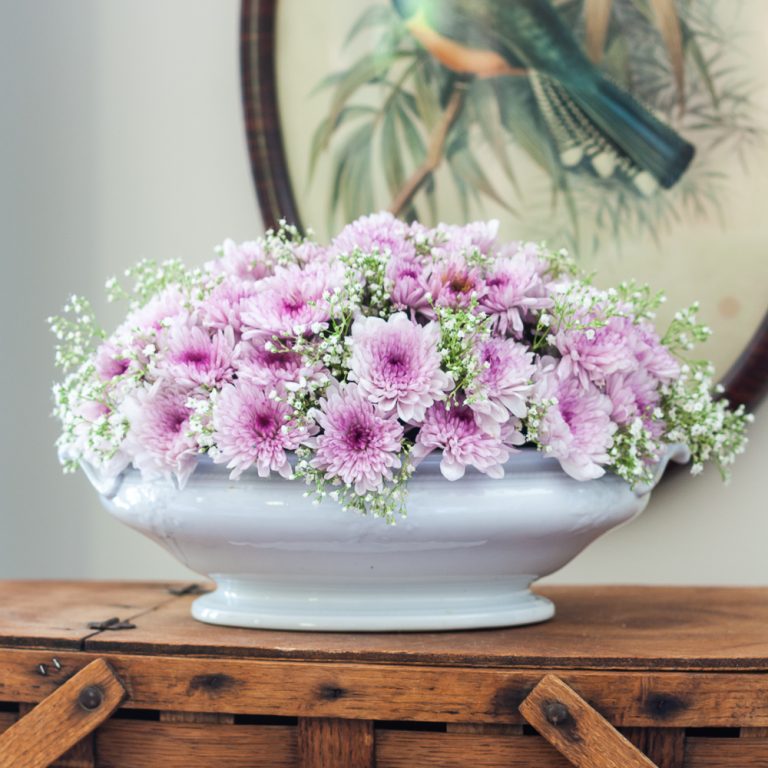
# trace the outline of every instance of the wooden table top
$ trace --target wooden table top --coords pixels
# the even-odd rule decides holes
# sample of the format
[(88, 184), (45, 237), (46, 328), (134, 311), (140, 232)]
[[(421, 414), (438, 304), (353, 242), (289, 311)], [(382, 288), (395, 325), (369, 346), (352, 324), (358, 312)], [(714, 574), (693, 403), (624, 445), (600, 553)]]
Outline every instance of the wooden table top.
[[(194, 621), (188, 613), (193, 595), (174, 595), (168, 590), (185, 585), (140, 582), (0, 581), (0, 648), (39, 648), (111, 653), (192, 656), (243, 659), (287, 659), (311, 661), (348, 661), (393, 664), (452, 665), (515, 668), (755, 671), (768, 671), (768, 588), (592, 586), (588, 587), (543, 587), (536, 590), (556, 601), (556, 618), (540, 625), (503, 629), (421, 633), (325, 633), (238, 629), (213, 626)], [(89, 629), (87, 625), (114, 617), (130, 621), (136, 628), (118, 631)]]

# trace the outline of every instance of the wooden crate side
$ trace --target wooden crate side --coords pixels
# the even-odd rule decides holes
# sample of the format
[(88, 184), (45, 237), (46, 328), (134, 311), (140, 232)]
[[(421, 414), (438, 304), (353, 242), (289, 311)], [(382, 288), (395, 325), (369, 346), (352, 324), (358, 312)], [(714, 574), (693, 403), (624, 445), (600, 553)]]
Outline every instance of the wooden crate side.
[(298, 768), (374, 768), (374, 737), (373, 722), (368, 720), (353, 720), (318, 718), (300, 718), (298, 722)]
[[(539, 671), (276, 661), (253, 661), (112, 655), (106, 656), (130, 691), (127, 707), (179, 711), (359, 719), (515, 724), (524, 722), (517, 708), (544, 675)], [(581, 672), (552, 670), (610, 722), (619, 727), (768, 727), (768, 676), (754, 673), (677, 673)], [(56, 681), (35, 672), (40, 656), (32, 651), (0, 649), (0, 699), (36, 702), (56, 688)], [(91, 654), (60, 654), (66, 672), (76, 671), (94, 658)]]
[(571, 764), (552, 747), (539, 737), (452, 733), (410, 732), (391, 730), (376, 730), (376, 768), (454, 768), (531, 768), (574, 768)]
[(686, 749), (685, 768), (768, 768), (768, 739), (751, 739), (697, 738), (686, 739)]
[(0, 711), (0, 733), (8, 729), (16, 720), (17, 716), (12, 712)]
[(98, 768), (147, 768), (152, 765), (167, 768), (210, 768), (215, 765), (230, 768), (296, 768), (297, 762), (296, 728), (291, 726), (178, 723), (112, 720), (101, 727), (96, 734), (95, 745)]

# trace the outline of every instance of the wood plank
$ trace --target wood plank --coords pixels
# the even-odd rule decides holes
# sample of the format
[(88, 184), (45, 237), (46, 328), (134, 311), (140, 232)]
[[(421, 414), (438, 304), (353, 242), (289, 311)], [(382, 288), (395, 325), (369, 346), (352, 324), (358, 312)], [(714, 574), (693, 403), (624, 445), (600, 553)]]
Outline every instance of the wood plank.
[[(209, 659), (108, 655), (109, 660), (132, 693), (126, 707), (180, 711), (446, 722), (516, 724), (524, 722), (517, 708), (542, 677), (542, 670), (450, 668), (445, 666), (373, 665), (347, 663)], [(559, 670), (559, 677), (615, 724), (622, 727), (768, 727), (768, 675), (749, 673), (670, 673), (610, 672)], [(0, 650), (0, 700), (37, 702), (57, 687), (55, 680), (35, 673), (41, 651)], [(66, 669), (78, 669), (95, 657), (89, 654), (61, 653), (61, 659)]]
[(0, 734), (6, 730), (15, 723), (17, 718), (15, 714), (11, 712), (0, 711)]
[(688, 738), (686, 744), (686, 755), (685, 768), (768, 768), (768, 744), (756, 739), (693, 738)]
[(225, 713), (199, 712), (161, 711), (159, 715), (160, 722), (191, 723), (234, 723), (234, 715)]
[[(89, 733), (70, 749), (64, 753), (52, 763), (51, 768), (95, 768), (94, 736), (93, 732)], [(18, 706), (19, 712), (18, 720), (30, 712), (34, 710), (34, 704), (21, 702)]]
[(537, 732), (542, 736), (578, 768), (655, 768), (654, 764), (612, 726), (609, 722), (555, 675), (546, 675), (520, 706), (520, 711)]
[(324, 718), (300, 718), (298, 722), (298, 764), (299, 768), (369, 768), (374, 768), (374, 737), (373, 722), (369, 720), (351, 720)]
[[(167, 591), (169, 584), (147, 582), (25, 581), (0, 581), (0, 647), (34, 647), (56, 649), (79, 649), (83, 639), (94, 634), (94, 630), (88, 627), (89, 622), (105, 620), (115, 616), (121, 619), (136, 617), (174, 599)], [(49, 657), (44, 661), (51, 674), (56, 674)]]
[(100, 768), (148, 768), (155, 765), (164, 768), (210, 768), (215, 765), (230, 768), (296, 768), (296, 727), (264, 725), (253, 726), (150, 722), (126, 720), (111, 720), (97, 730), (96, 745)]
[(683, 768), (685, 759), (685, 730), (678, 728), (632, 728), (622, 730), (623, 735), (654, 763), (659, 768)]
[(759, 738), (768, 739), (768, 727), (762, 728), (740, 728), (740, 736), (743, 738)]
[(572, 764), (561, 755), (542, 738), (533, 736), (476, 735), (453, 733), (412, 732), (392, 730), (376, 730), (376, 768), (468, 768), (531, 768), (572, 768)]
[(322, 661), (343, 660), (412, 664), (598, 669), (719, 670), (768, 671), (768, 588), (629, 587), (597, 586), (593, 587), (542, 587), (539, 591), (556, 601), (557, 613), (552, 621), (537, 625), (504, 629), (423, 633), (312, 633), (218, 627), (194, 621), (188, 613), (193, 597), (183, 597), (141, 617), (131, 633), (103, 633), (86, 641), (86, 649), (103, 652), (217, 656), (231, 658), (278, 658)]
[(77, 743), (111, 715), (126, 695), (125, 689), (108, 664), (103, 659), (96, 659), (61, 686), (36, 707), (3, 733), (0, 737), (0, 768), (45, 768)]

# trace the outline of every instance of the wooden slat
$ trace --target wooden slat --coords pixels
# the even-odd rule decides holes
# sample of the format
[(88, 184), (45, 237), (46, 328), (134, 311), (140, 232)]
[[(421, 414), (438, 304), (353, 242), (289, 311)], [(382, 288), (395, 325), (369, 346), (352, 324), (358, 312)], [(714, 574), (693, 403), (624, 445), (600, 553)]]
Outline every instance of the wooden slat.
[(743, 738), (761, 738), (768, 739), (768, 727), (758, 728), (750, 728), (746, 727), (740, 729), (740, 736)]
[[(94, 634), (94, 630), (88, 628), (88, 622), (105, 620), (115, 616), (124, 619), (138, 616), (175, 598), (167, 592), (168, 584), (141, 582), (12, 581), (0, 581), (0, 647), (35, 647), (57, 649), (79, 649), (84, 638)], [(50, 667), (52, 657), (47, 657), (44, 662)]]
[(598, 669), (721, 670), (768, 670), (768, 588), (621, 587), (596, 586), (592, 587), (542, 587), (539, 591), (556, 601), (557, 613), (552, 621), (532, 626), (506, 629), (440, 633), (360, 633), (354, 634), (291, 632), (217, 627), (197, 622), (188, 615), (192, 597), (181, 598), (141, 617), (131, 633), (103, 633), (87, 641), (85, 649), (103, 652), (217, 656), (231, 658), (275, 658), (447, 665)]
[(536, 730), (578, 768), (655, 768), (654, 764), (560, 679), (553, 675), (546, 675), (520, 706), (521, 713)]
[(234, 715), (225, 713), (199, 712), (161, 711), (159, 715), (160, 722), (189, 723), (214, 723), (218, 724), (227, 723), (231, 724), (234, 723)]
[(376, 768), (468, 768), (532, 768), (572, 768), (572, 764), (541, 738), (533, 736), (514, 736), (449, 733), (411, 732), (391, 730), (376, 730)]
[(300, 718), (298, 722), (298, 768), (374, 768), (374, 734), (372, 720), (352, 720), (317, 718)]
[[(95, 768), (96, 764), (94, 746), (94, 733), (89, 733), (71, 748), (64, 753), (52, 763), (50, 768)], [(34, 709), (35, 704), (22, 702), (18, 704), (19, 714), (19, 718), (23, 717)]]
[(0, 711), (0, 733), (6, 730), (12, 725), (16, 722), (16, 716), (13, 712)]
[[(61, 686), (36, 707), (3, 733), (0, 737), (0, 768), (45, 768), (103, 722), (119, 705), (125, 695), (125, 689), (108, 664), (98, 658)], [(90, 687), (96, 689), (100, 695), (98, 702), (89, 709), (79, 705), (79, 694)]]
[(688, 738), (686, 744), (686, 753), (685, 768), (768, 768), (768, 743), (755, 739), (695, 738)]
[[(523, 723), (517, 707), (543, 676), (541, 670), (483, 669), (314, 662), (226, 660), (110, 655), (109, 660), (131, 691), (128, 707), (181, 711), (294, 716), (510, 724)], [(602, 672), (561, 670), (556, 674), (619, 727), (768, 727), (768, 676), (759, 674)], [(55, 681), (34, 672), (41, 652), (0, 649), (0, 700), (39, 701), (56, 687)], [(65, 668), (79, 668), (94, 657), (89, 654), (61, 653)]]
[(111, 720), (96, 732), (96, 745), (100, 768), (210, 768), (215, 765), (230, 768), (296, 768), (296, 728), (291, 726), (231, 725), (149, 722), (126, 720)]
[(683, 768), (685, 759), (685, 730), (680, 728), (631, 728), (622, 730), (623, 735), (654, 763), (659, 768)]

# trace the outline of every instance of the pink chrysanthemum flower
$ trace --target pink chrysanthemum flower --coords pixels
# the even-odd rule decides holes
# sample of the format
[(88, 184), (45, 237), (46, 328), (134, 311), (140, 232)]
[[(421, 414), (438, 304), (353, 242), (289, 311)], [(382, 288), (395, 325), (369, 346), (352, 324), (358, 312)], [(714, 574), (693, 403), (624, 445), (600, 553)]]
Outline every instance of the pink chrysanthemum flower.
[(443, 453), (440, 468), (444, 477), (452, 481), (463, 477), (467, 466), (472, 466), (493, 478), (504, 477), (504, 465), (515, 450), (513, 446), (522, 445), (524, 441), (517, 421), (504, 424), (497, 435), (490, 434), (480, 427), (471, 408), (465, 405), (459, 405), (447, 408), (445, 402), (437, 402), (427, 412), (424, 421), (419, 430), (411, 455), (417, 463), (434, 450), (441, 449)]
[(312, 467), (324, 471), (330, 479), (337, 479), (353, 487), (359, 495), (380, 490), (384, 482), (392, 480), (392, 470), (401, 467), (400, 453), (403, 430), (394, 413), (384, 413), (366, 398), (355, 384), (333, 386), (320, 401), (320, 407), (310, 412), (312, 416), (323, 429), (323, 433), (310, 441), (316, 452), (310, 463)]
[(400, 310), (408, 310), (424, 312), (429, 310), (429, 302), (427, 298), (429, 274), (429, 270), (416, 255), (409, 256), (402, 255), (391, 258), (387, 265), (386, 276), (392, 286), (390, 297), (395, 307)]
[(351, 335), (352, 341), (349, 380), (357, 382), (361, 393), (384, 411), (396, 410), (398, 417), (407, 422), (422, 421), (426, 409), (453, 387), (453, 379), (440, 369), (441, 357), (438, 348), (440, 330), (436, 322), (422, 326), (412, 321), (403, 313), (397, 313), (386, 320), (374, 317), (360, 317), (352, 324)]
[(255, 241), (237, 244), (229, 238), (221, 246), (221, 257), (206, 263), (206, 267), (213, 275), (223, 275), (246, 281), (258, 281), (272, 273), (272, 268), (265, 254), (263, 244)]
[(127, 454), (133, 456), (133, 464), (147, 479), (174, 474), (182, 487), (196, 466), (198, 450), (196, 439), (188, 434), (191, 411), (187, 404), (188, 394), (187, 390), (165, 380), (160, 380), (151, 387), (139, 389), (127, 397), (121, 409), (130, 424), (125, 443)]
[[(486, 290), (479, 268), (470, 266), (462, 256), (454, 255), (445, 261), (436, 263), (433, 267), (428, 283), (429, 291), (434, 305), (456, 308), (467, 308), (473, 299), (482, 300)], [(428, 317), (435, 314), (431, 311), (427, 311)]]
[(238, 346), (236, 365), (238, 378), (246, 378), (265, 387), (272, 387), (281, 384), (290, 389), (306, 386), (308, 381), (319, 381), (327, 372), (319, 366), (309, 366), (299, 354), (287, 348), (274, 348), (272, 344), (258, 339), (242, 342)]
[(381, 212), (362, 217), (347, 225), (332, 242), (331, 249), (336, 254), (347, 254), (359, 248), (363, 253), (370, 253), (376, 250), (382, 253), (388, 253), (393, 257), (404, 257), (409, 258), (415, 255), (415, 248), (409, 237), (409, 226), (402, 221), (396, 218), (390, 212)]
[(531, 310), (544, 309), (552, 304), (539, 271), (540, 266), (537, 258), (530, 258), (524, 250), (509, 258), (499, 258), (489, 267), (485, 280), (486, 290), (481, 302), (482, 310), (493, 317), (494, 327), (501, 334), (513, 333), (518, 338), (522, 335), (524, 322)]
[(159, 331), (172, 321), (187, 314), (186, 303), (186, 298), (177, 286), (173, 285), (166, 288), (154, 297), (143, 307), (130, 313), (124, 322), (117, 331), (115, 336), (121, 338), (127, 333), (135, 332), (142, 335)]
[(267, 477), (272, 470), (289, 479), (294, 475), (286, 452), (294, 450), (308, 437), (310, 431), (291, 420), (291, 408), (284, 402), (271, 398), (264, 387), (251, 380), (241, 379), (235, 383), (224, 385), (216, 402), (213, 419), (214, 436), (217, 448), (214, 460), (218, 463), (228, 462), (226, 467), (232, 470), (230, 477), (235, 480), (246, 469), (255, 466), (260, 477)]
[(574, 375), (569, 375), (561, 362), (555, 370), (543, 375), (537, 386), (536, 396), (538, 400), (555, 400), (546, 409), (538, 428), (538, 440), (544, 449), (545, 455), (557, 459), (566, 473), (578, 480), (596, 479), (605, 473), (603, 466), (609, 462), (608, 452), (613, 442), (612, 437), (618, 426), (611, 420), (612, 404), (611, 399), (599, 391), (596, 386), (588, 382), (585, 387)]
[(649, 374), (660, 382), (666, 384), (670, 383), (680, 375), (680, 363), (670, 351), (662, 344), (654, 327), (649, 323), (641, 323), (633, 326), (634, 334), (627, 340), (639, 365)]
[(199, 311), (202, 325), (209, 329), (222, 330), (230, 326), (236, 334), (240, 334), (242, 323), (241, 315), (243, 302), (258, 294), (259, 284), (253, 281), (229, 277), (215, 287), (200, 305)]
[(603, 386), (607, 376), (615, 373), (631, 371), (637, 364), (632, 350), (627, 341), (637, 333), (630, 318), (622, 317), (611, 317), (604, 326), (598, 328), (562, 330), (555, 334), (555, 345), (562, 355), (561, 376), (575, 376), (585, 388), (591, 382)]
[(466, 256), (476, 251), (486, 255), (492, 253), (498, 235), (499, 223), (498, 219), (488, 221), (477, 221), (462, 225), (453, 225), (439, 224), (431, 233), (436, 245), (435, 254), (442, 255), (455, 254)]
[(112, 341), (108, 341), (101, 344), (96, 352), (95, 361), (96, 373), (102, 381), (109, 381), (124, 374), (130, 368), (131, 360), (122, 355), (116, 345)]
[(527, 399), (533, 388), (532, 378), (535, 371), (534, 354), (528, 346), (509, 339), (494, 337), (480, 342), (477, 347), (477, 355), (481, 365), (481, 371), (468, 393), (471, 397), (470, 405), (480, 426), (489, 433), (498, 434), (500, 425), (508, 421), (511, 416), (522, 418), (527, 414)]
[(180, 385), (192, 388), (197, 386), (216, 387), (232, 379), (234, 371), (233, 364), (235, 356), (235, 342), (233, 328), (227, 327), (211, 335), (197, 325), (191, 325), (185, 322), (178, 322), (173, 324), (164, 338), (163, 349), (158, 361), (157, 368), (161, 375), (168, 377)]
[(647, 417), (660, 401), (659, 382), (642, 369), (637, 369), (628, 373), (619, 373), (608, 376), (606, 380), (606, 393), (610, 398), (612, 405), (611, 417), (618, 425), (626, 425), (632, 422), (636, 417)]
[(269, 338), (274, 335), (285, 337), (314, 333), (326, 327), (330, 317), (329, 296), (340, 287), (343, 277), (343, 266), (337, 263), (316, 262), (303, 269), (296, 265), (278, 268), (274, 276), (263, 280), (258, 295), (244, 301), (242, 309), (243, 339), (260, 336)]

